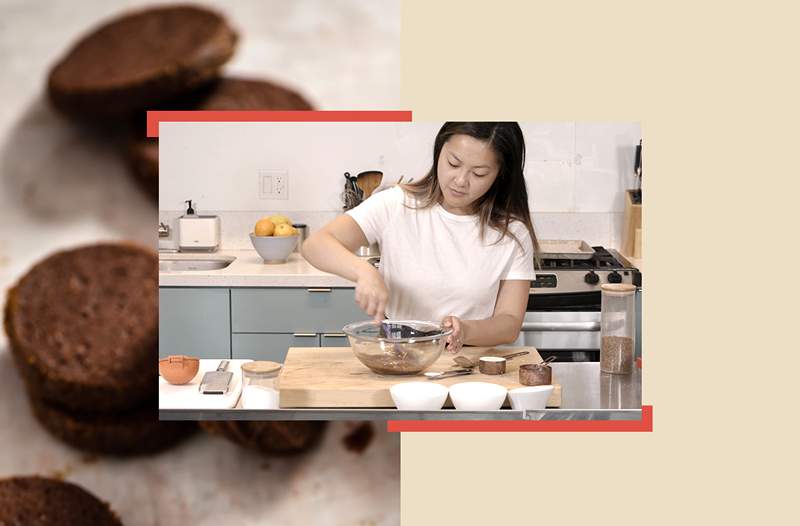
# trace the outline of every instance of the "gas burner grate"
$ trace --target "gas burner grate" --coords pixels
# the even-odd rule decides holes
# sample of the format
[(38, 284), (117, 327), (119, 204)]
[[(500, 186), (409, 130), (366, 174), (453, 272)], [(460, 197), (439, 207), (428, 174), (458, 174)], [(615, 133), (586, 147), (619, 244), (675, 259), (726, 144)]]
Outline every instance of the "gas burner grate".
[(608, 250), (601, 246), (593, 247), (594, 255), (589, 259), (580, 260), (572, 259), (548, 259), (546, 258), (541, 261), (541, 266), (543, 270), (552, 269), (580, 269), (595, 270), (623, 268), (623, 266)]

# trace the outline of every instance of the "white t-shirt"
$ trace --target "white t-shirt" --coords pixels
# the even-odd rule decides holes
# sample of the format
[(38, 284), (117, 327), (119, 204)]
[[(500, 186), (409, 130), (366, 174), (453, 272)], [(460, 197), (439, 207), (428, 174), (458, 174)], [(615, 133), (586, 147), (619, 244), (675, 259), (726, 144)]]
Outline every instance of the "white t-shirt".
[(515, 220), (508, 226), (524, 246), (524, 253), (510, 235), (492, 246), (501, 234), (487, 226), (484, 241), (480, 239), (479, 216), (451, 214), (438, 204), (422, 209), (408, 208), (418, 202), (398, 185), (372, 196), (355, 208), (347, 212), (361, 228), (370, 244), (378, 242), (381, 253), (380, 271), (390, 295), (386, 314), (391, 319), (410, 319), (438, 321), (451, 314), (463, 319), (489, 319), (493, 314), (501, 280), (535, 280), (532, 240), (524, 224)]

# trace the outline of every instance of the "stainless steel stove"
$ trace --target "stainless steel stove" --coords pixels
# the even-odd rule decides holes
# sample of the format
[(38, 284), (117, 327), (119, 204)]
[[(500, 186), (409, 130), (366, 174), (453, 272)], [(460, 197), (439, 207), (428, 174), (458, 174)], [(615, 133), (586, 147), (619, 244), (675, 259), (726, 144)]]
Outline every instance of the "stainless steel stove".
[[(514, 345), (527, 345), (536, 347), (542, 357), (555, 356), (557, 361), (598, 361), (600, 342), (600, 311), (601, 305), (600, 286), (605, 283), (629, 283), (641, 288), (642, 282), (641, 273), (615, 250), (596, 246), (591, 257), (584, 259), (554, 259), (543, 258), (535, 280), (531, 286), (526, 314), (521, 333)], [(641, 298), (637, 292), (637, 302)]]
[(537, 269), (537, 279), (532, 284), (531, 293), (577, 293), (599, 291), (602, 284), (607, 283), (627, 283), (641, 286), (641, 274), (616, 251), (599, 246), (593, 247), (594, 255), (589, 259), (542, 259), (541, 268)]

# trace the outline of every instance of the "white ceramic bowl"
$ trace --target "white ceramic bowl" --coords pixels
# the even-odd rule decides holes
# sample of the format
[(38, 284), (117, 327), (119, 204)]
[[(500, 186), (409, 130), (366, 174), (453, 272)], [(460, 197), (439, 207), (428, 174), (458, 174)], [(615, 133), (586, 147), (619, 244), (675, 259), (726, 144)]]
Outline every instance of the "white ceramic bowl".
[(265, 263), (285, 263), (296, 246), (299, 235), (289, 236), (256, 236), (250, 232), (250, 239), (257, 253), (261, 256)]
[(554, 388), (552, 385), (541, 385), (539, 386), (530, 386), (519, 388), (509, 390), (508, 394), (510, 399), (512, 409), (517, 410), (527, 410), (544, 409), (549, 398)]
[(448, 388), (443, 385), (428, 381), (423, 382), (410, 382), (394, 384), (390, 389), (390, 393), (396, 407), (400, 410), (439, 410), (443, 406), (448, 394)]
[(500, 409), (505, 400), (508, 390), (504, 387), (496, 384), (485, 382), (462, 382), (451, 386), (449, 391), (450, 397), (454, 405), (456, 410), (481, 411), (496, 410)]

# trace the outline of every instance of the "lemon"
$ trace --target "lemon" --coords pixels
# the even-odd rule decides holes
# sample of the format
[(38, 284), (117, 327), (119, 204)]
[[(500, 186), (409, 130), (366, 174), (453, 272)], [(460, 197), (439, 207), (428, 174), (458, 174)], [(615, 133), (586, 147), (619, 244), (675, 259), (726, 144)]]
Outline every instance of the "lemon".
[(279, 224), (275, 226), (274, 233), (275, 236), (290, 236), (294, 235), (294, 228), (290, 224), (282, 223), (284, 224)]
[(275, 224), (268, 218), (262, 218), (255, 224), (254, 232), (256, 236), (272, 236), (275, 230)]
[(276, 226), (280, 224), (287, 224), (291, 225), (291, 222), (289, 218), (283, 215), (274, 215), (269, 217), (269, 218)]

